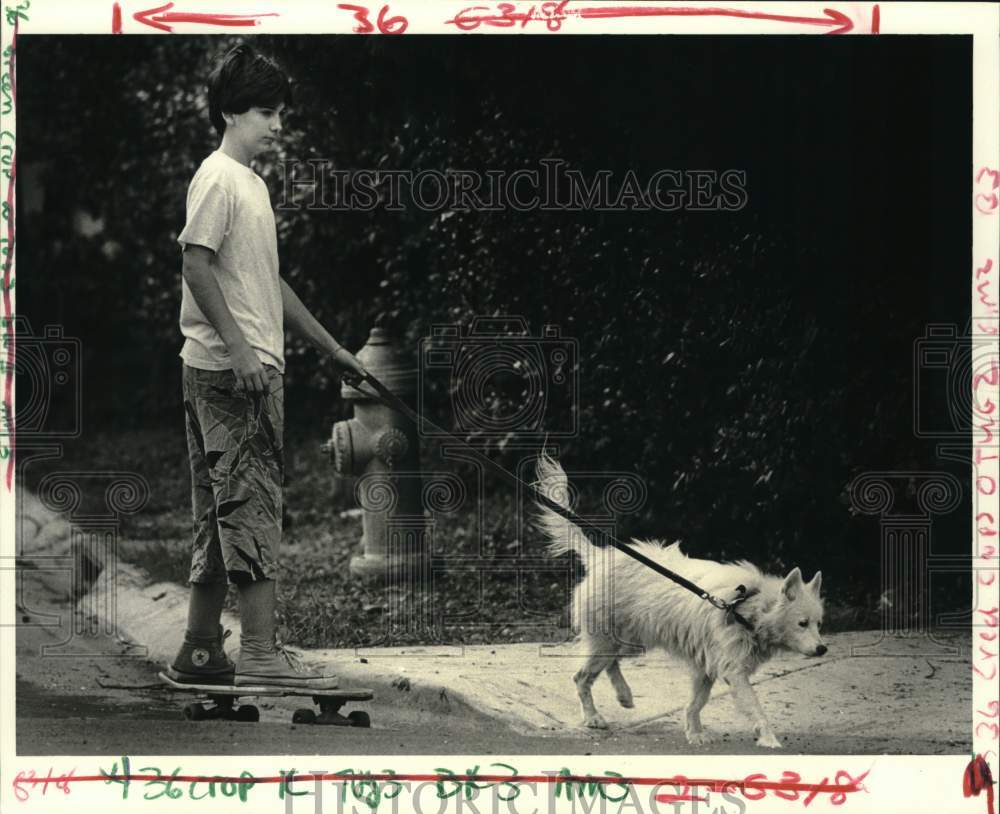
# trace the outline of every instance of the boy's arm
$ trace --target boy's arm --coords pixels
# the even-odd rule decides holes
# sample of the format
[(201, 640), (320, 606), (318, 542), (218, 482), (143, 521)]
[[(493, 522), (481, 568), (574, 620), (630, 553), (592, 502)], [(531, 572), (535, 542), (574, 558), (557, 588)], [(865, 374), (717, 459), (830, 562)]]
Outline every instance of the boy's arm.
[(243, 335), (228, 307), (211, 266), (214, 261), (214, 253), (208, 248), (190, 243), (184, 248), (182, 274), (197, 305), (221, 337), (229, 352), (237, 382), (250, 393), (263, 393), (267, 391), (267, 381), (263, 365)]
[(284, 319), (287, 325), (309, 341), (324, 353), (329, 354), (338, 365), (359, 375), (364, 375), (366, 370), (356, 358), (335, 340), (315, 318), (281, 276), (280, 280)]

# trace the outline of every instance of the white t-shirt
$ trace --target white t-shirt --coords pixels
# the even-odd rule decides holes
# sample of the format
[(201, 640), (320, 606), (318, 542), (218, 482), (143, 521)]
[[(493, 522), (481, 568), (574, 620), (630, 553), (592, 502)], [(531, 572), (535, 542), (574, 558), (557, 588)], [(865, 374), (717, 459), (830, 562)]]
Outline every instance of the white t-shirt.
[[(227, 306), (249, 345), (253, 348), (261, 362), (284, 372), (284, 346), (283, 315), (278, 262), (275, 220), (266, 183), (253, 171), (220, 151), (215, 151), (204, 160), (189, 185), (186, 207), (186, 223), (177, 241), (183, 245), (201, 245), (215, 252), (215, 262), (212, 266)], [(232, 367), (229, 351), (221, 337), (198, 306), (186, 282), (182, 280), (180, 327), (185, 339), (180, 355), (188, 366), (210, 370), (226, 370)]]

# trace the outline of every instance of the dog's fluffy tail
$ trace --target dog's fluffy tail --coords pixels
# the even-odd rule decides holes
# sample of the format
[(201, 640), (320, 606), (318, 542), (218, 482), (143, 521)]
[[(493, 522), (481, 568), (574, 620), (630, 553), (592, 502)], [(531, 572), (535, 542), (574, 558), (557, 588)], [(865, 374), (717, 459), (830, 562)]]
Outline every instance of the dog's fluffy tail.
[[(582, 555), (589, 542), (585, 534), (577, 525), (566, 519), (541, 503), (536, 502), (539, 512), (534, 519), (535, 525), (547, 535), (550, 541), (548, 547), (549, 553), (554, 556), (572, 551)], [(570, 508), (570, 494), (567, 476), (560, 464), (544, 452), (536, 464), (536, 477), (535, 488), (551, 501), (566, 509)]]

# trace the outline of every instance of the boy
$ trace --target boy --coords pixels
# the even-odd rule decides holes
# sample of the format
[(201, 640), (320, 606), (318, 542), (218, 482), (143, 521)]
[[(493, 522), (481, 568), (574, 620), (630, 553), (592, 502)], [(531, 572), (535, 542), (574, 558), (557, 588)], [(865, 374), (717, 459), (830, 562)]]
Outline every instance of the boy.
[[(275, 221), (266, 184), (249, 166), (251, 160), (274, 144), (281, 130), (280, 115), (290, 96), (289, 79), (274, 62), (241, 45), (230, 51), (210, 75), (208, 91), (210, 119), (221, 138), (220, 148), (204, 160), (188, 187), (186, 224), (177, 241), (183, 246), (183, 284), (180, 325), (185, 341), (182, 350), (186, 427), (191, 468), (194, 529), (188, 623), (182, 647), (167, 672), (175, 680), (193, 683), (280, 684), (316, 689), (337, 687), (336, 677), (307, 670), (276, 641), (276, 577), (282, 518), (284, 325), (298, 331), (352, 375), (364, 375), (364, 367), (323, 328), (279, 275)], [(242, 632), (239, 662), (235, 666), (224, 653), (220, 617), (229, 584), (237, 585)]]

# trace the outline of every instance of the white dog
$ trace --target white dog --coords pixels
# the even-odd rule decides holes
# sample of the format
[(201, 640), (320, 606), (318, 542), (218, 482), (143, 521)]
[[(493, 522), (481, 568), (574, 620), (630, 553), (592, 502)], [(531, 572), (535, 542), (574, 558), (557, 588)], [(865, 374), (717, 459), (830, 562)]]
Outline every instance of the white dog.
[[(764, 574), (748, 562), (725, 564), (686, 557), (676, 543), (665, 547), (658, 542), (632, 540), (631, 547), (718, 597), (731, 600), (738, 596), (737, 586), (745, 585), (747, 598), (736, 609), (753, 626), (751, 631), (708, 602), (613, 547), (594, 547), (580, 528), (539, 503), (538, 525), (550, 539), (549, 551), (554, 555), (575, 551), (586, 564), (586, 578), (575, 588), (573, 621), (589, 656), (575, 678), (586, 726), (605, 729), (608, 725), (593, 703), (592, 686), (599, 674), (606, 669), (621, 706), (632, 708), (632, 694), (619, 665), (620, 657), (658, 646), (689, 663), (692, 679), (692, 699), (686, 711), (685, 733), (689, 743), (700, 744), (710, 740), (699, 719), (717, 678), (731, 686), (737, 707), (750, 719), (760, 746), (777, 748), (781, 745), (768, 722), (749, 679), (751, 675), (779, 649), (789, 649), (807, 656), (822, 656), (827, 650), (819, 634), (824, 608), (820, 597), (821, 573), (805, 584), (797, 567), (784, 578)], [(536, 488), (556, 504), (569, 508), (567, 477), (560, 464), (546, 455), (538, 460)]]

